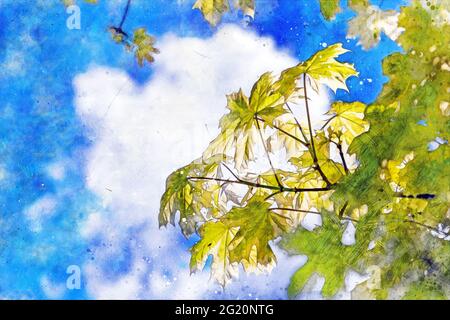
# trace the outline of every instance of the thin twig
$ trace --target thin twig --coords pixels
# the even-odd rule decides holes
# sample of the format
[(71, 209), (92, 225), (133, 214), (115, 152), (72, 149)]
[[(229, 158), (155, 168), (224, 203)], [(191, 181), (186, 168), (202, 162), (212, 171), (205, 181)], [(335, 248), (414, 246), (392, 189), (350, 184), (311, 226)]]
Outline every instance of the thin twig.
[(340, 209), (339, 213), (339, 217), (342, 218), (344, 214), (346, 209), (347, 209), (348, 205), (348, 201), (347, 200), (341, 209)]
[(129, 10), (131, 2), (131, 0), (128, 0), (125, 10), (123, 14), (122, 19), (120, 23), (118, 28), (121, 29), (122, 29), (123, 25), (125, 22), (128, 15)]
[(289, 211), (303, 213), (307, 213), (316, 214), (320, 215), (321, 213), (320, 212), (304, 210), (289, 208), (271, 208), (268, 210), (276, 210)]
[(228, 166), (224, 163), (221, 164), (239, 181), (241, 181), (241, 180)]
[[(271, 124), (272, 127), (286, 135), (299, 142), (306, 147), (309, 147), (309, 144), (306, 142), (300, 139), (294, 135), (288, 132), (273, 124)], [(257, 120), (262, 121), (260, 122), (268, 123), (263, 119), (258, 117)]]
[(437, 233), (441, 234), (445, 236), (450, 236), (450, 233), (442, 230), (440, 230), (434, 227), (430, 226), (426, 224), (424, 224), (414, 220), (409, 220), (405, 219), (404, 222), (410, 223), (426, 228), (431, 231), (433, 231)]
[(264, 200), (267, 200), (283, 192), (284, 191), (277, 191), (273, 193), (266, 197)]
[(300, 123), (293, 112), (289, 104), (286, 102), (285, 104), (287, 108), (292, 115), (302, 135), (306, 142), (306, 145), (309, 147), (308, 139)]
[(396, 192), (395, 197), (399, 198), (412, 199), (417, 199), (430, 200), (435, 198), (437, 196), (433, 194), (424, 194), (410, 195), (406, 195), (402, 193), (397, 193)]
[(345, 159), (345, 154), (344, 156), (342, 145), (340, 143), (336, 143), (336, 145), (338, 149), (340, 157), (342, 161), (343, 166), (346, 174), (350, 173)]
[(311, 152), (315, 166), (316, 170), (318, 171), (322, 178), (329, 187), (331, 184), (329, 180), (324, 173), (321, 168), (319, 164), (318, 159), (316, 152), (314, 141), (312, 126), (311, 118), (309, 109), (309, 105), (307, 91), (307, 82), (306, 84), (307, 78), (306, 73), (303, 74), (304, 85), (305, 107), (306, 107), (308, 124), (310, 136), (311, 149)]

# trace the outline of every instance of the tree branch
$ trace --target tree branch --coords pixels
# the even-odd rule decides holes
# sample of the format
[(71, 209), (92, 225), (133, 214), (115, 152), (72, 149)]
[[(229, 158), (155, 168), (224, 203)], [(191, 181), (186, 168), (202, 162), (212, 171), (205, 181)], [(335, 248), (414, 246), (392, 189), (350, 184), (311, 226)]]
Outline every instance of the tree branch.
[(310, 192), (321, 192), (328, 191), (332, 190), (331, 187), (317, 188), (291, 188), (275, 186), (268, 185), (246, 181), (241, 179), (239, 180), (222, 179), (218, 178), (206, 177), (187, 177), (188, 180), (197, 180), (214, 181), (218, 182), (238, 184), (245, 185), (252, 187), (271, 190), (274, 190), (282, 192), (291, 192), (295, 193)]
[(335, 144), (339, 152), (340, 157), (346, 174), (350, 173), (345, 159), (345, 156), (343, 152), (342, 144), (341, 143), (337, 143), (331, 140), (330, 141)]
[(417, 199), (430, 200), (435, 198), (436, 196), (437, 195), (431, 194), (426, 194), (410, 195), (406, 195), (402, 193), (397, 193), (396, 192), (395, 197), (400, 198)]
[(405, 222), (414, 224), (425, 228), (431, 231), (433, 231), (439, 234), (441, 234), (447, 237), (448, 236), (450, 236), (450, 234), (449, 232), (445, 232), (434, 227), (430, 226), (426, 224), (424, 224), (414, 220), (409, 220), (405, 219), (407, 220), (402, 220)]

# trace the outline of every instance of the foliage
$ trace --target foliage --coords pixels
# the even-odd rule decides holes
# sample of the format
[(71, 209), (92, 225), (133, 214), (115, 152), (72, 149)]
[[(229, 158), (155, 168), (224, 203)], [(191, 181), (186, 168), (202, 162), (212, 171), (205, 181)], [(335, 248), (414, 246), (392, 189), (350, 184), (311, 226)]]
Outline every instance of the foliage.
[[(123, 26), (126, 20), (129, 10), (131, 4), (131, 0), (128, 0), (120, 24), (117, 26), (113, 26), (109, 27), (109, 31), (114, 42), (123, 45), (128, 52), (133, 52), (138, 63), (142, 67), (146, 61), (150, 63), (154, 62), (154, 58), (153, 55), (159, 53), (158, 49), (154, 47), (156, 40), (154, 37), (148, 34), (146, 28), (143, 27), (135, 29), (131, 38), (126, 31), (123, 30)], [(76, 4), (76, 0), (62, 0), (64, 5), (68, 6)], [(99, 0), (83, 0), (87, 3), (92, 4), (97, 4)]]
[[(307, 60), (276, 75), (265, 72), (256, 83), (248, 96), (241, 90), (227, 96), (229, 113), (220, 120), (220, 133), (199, 159), (169, 176), (161, 204), (160, 225), (175, 224), (176, 214), (180, 214), (178, 222), (186, 236), (196, 232), (201, 238), (192, 249), (191, 268), (192, 272), (202, 269), (208, 256), (212, 256), (211, 273), (224, 286), (237, 274), (239, 263), (248, 271), (269, 271), (277, 261), (272, 249), (274, 239), (281, 238), (280, 246), (292, 254), (308, 255), (307, 263), (294, 274), (288, 292), (295, 297), (304, 287), (311, 275), (318, 274), (326, 279), (322, 294), (330, 298), (342, 288), (346, 274), (351, 269), (372, 276), (354, 290), (354, 297), (393, 298), (398, 291), (406, 299), (444, 298), (449, 296), (450, 287), (448, 230), (450, 206), (448, 131), (449, 71), (449, 25), (438, 25), (418, 1), (411, 6), (403, 8), (399, 17), (399, 27), (406, 31), (397, 39), (405, 52), (391, 55), (384, 61), (383, 68), (389, 79), (377, 101), (369, 107), (359, 102), (347, 103), (338, 101), (333, 104), (321, 129), (313, 129), (308, 92), (326, 86), (334, 90), (347, 89), (346, 80), (358, 74), (351, 64), (339, 62), (337, 58), (347, 51), (338, 43), (317, 53)], [(306, 214), (321, 215), (322, 225), (309, 232), (300, 225)], [(345, 245), (341, 241), (346, 225), (352, 223), (356, 229), (355, 244)], [(306, 117), (299, 119), (295, 116), (291, 107), (300, 103), (305, 107)], [(286, 155), (285, 164), (274, 163), (273, 158)], [(364, 5), (366, 1), (352, 1), (351, 5)], [(268, 170), (260, 170), (264, 164)]]
[(382, 32), (391, 39), (395, 41), (404, 29), (398, 27), (398, 12), (394, 10), (388, 10), (384, 11), (375, 6), (357, 6), (353, 9), (358, 13), (356, 17), (349, 21), (349, 25), (348, 36), (351, 38), (359, 38), (359, 43), (366, 49), (370, 49), (376, 46), (380, 42)]
[[(197, 0), (192, 8), (199, 9), (202, 13), (205, 19), (213, 26), (217, 25), (217, 23), (221, 20), (221, 16), (226, 12), (230, 10), (230, 5), (229, 0)], [(242, 11), (244, 14), (253, 18), (254, 17), (255, 7), (254, 0), (234, 0), (234, 6)]]
[[(230, 6), (230, 0), (196, 0), (192, 9), (198, 9), (203, 15), (210, 25), (215, 26), (219, 23), (224, 13), (229, 12), (232, 6), (242, 11), (244, 15), (254, 18), (255, 14), (255, 0), (233, 0)], [(316, 0), (319, 2), (321, 11), (325, 19), (330, 20), (334, 18), (341, 10), (340, 5), (340, 0)], [(354, 8), (367, 7), (369, 3), (368, 0), (349, 0), (349, 7)]]
[(321, 11), (324, 17), (328, 20), (332, 19), (340, 10), (340, 0), (318, 0), (320, 1)]
[[(237, 276), (240, 264), (248, 272), (270, 271), (277, 261), (273, 250), (274, 240), (281, 238), (280, 246), (291, 254), (308, 255), (308, 261), (293, 276), (288, 292), (293, 298), (300, 292), (314, 273), (326, 278), (321, 294), (332, 298), (343, 286), (345, 277), (350, 269), (367, 274), (371, 277), (352, 292), (354, 298), (444, 299), (450, 297), (450, 247), (449, 243), (450, 203), (449, 100), (449, 56), (450, 30), (445, 0), (415, 0), (411, 6), (402, 8), (401, 12), (383, 11), (364, 0), (348, 0), (348, 6), (358, 14), (349, 24), (349, 37), (358, 38), (365, 50), (374, 47), (380, 40), (382, 32), (402, 46), (404, 52), (391, 55), (383, 63), (384, 73), (389, 79), (376, 102), (368, 106), (358, 102), (334, 102), (321, 129), (313, 129), (308, 94), (311, 89), (320, 94), (320, 87), (326, 86), (334, 91), (341, 89), (347, 90), (346, 79), (358, 75), (353, 65), (335, 60), (347, 51), (338, 43), (315, 54), (308, 60), (277, 75), (265, 73), (257, 81), (248, 95), (241, 90), (227, 96), (227, 113), (220, 121), (220, 133), (199, 159), (171, 174), (167, 180), (166, 191), (162, 197), (159, 218), (161, 226), (178, 223), (186, 238), (197, 232), (201, 239), (191, 248), (191, 272), (202, 269), (208, 257), (212, 256), (211, 273), (223, 287)], [(131, 38), (122, 28), (130, 5), (129, 1), (119, 26), (110, 28), (113, 40), (135, 54), (139, 65), (154, 61), (154, 38), (143, 28), (136, 29)], [(213, 27), (232, 6), (254, 18), (255, 5), (253, 0), (197, 0), (194, 5)], [(331, 20), (340, 12), (340, 0), (319, 1), (324, 19)], [(300, 224), (307, 214), (321, 215), (322, 224), (310, 232)], [(356, 239), (354, 245), (343, 245), (342, 235), (350, 223), (356, 228)], [(291, 106), (306, 108), (306, 117), (297, 119)], [(286, 156), (284, 164), (274, 163), (273, 158)], [(262, 162), (267, 166), (267, 170), (257, 171)], [(75, 2), (63, 0), (66, 6)], [(94, 0), (84, 0), (89, 3), (98, 3)]]

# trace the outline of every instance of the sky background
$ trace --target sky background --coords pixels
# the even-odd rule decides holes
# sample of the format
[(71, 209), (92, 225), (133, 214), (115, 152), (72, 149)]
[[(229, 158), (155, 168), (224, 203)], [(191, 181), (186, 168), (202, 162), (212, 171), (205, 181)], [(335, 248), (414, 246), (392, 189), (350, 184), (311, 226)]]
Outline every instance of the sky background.
[[(67, 299), (129, 298), (133, 299), (186, 298), (237, 299), (260, 298), (285, 299), (290, 275), (307, 260), (305, 256), (289, 257), (277, 249), (279, 265), (270, 275), (243, 275), (224, 291), (209, 279), (208, 271), (189, 276), (189, 248), (197, 238), (186, 239), (173, 227), (159, 230), (157, 220), (159, 201), (168, 174), (198, 157), (217, 132), (218, 121), (225, 112), (225, 95), (242, 87), (246, 92), (264, 71), (278, 72), (301, 61), (330, 44), (341, 42), (349, 51), (340, 60), (354, 63), (361, 76), (348, 80), (349, 93), (340, 90), (336, 95), (329, 93), (315, 99), (318, 115), (334, 100), (373, 102), (387, 79), (382, 75), (381, 64), (383, 58), (401, 48), (383, 34), (379, 45), (366, 52), (356, 40), (346, 38), (348, 22), (355, 14), (344, 5), (344, 10), (333, 21), (325, 21), (320, 12), (318, 1), (258, 0), (255, 20), (248, 23), (239, 13), (228, 14), (217, 28), (211, 28), (192, 6), (192, 0), (134, 0), (124, 29), (131, 30), (144, 25), (158, 40), (157, 46), (161, 51), (153, 65), (141, 68), (132, 56), (110, 39), (107, 28), (120, 21), (125, 0), (102, 1), (96, 6), (81, 3), (81, 30), (70, 30), (65, 26), (68, 15), (59, 0), (0, 0), (0, 298)], [(67, 267), (72, 265), (81, 267), (81, 289), (71, 290), (66, 289)], [(372, 0), (373, 4), (385, 9), (398, 9), (406, 0)], [(318, 298), (322, 279), (318, 279), (300, 298)], [(337, 298), (347, 298), (352, 285), (349, 281)]]

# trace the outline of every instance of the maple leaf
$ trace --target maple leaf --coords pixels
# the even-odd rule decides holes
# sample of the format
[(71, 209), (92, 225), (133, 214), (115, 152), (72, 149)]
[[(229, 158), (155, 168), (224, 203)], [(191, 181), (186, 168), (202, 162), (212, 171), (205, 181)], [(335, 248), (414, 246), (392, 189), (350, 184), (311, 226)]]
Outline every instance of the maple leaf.
[(301, 63), (293, 68), (288, 69), (282, 73), (282, 77), (289, 79), (298, 79), (303, 74), (307, 74), (314, 89), (318, 92), (319, 88), (319, 84), (323, 84), (335, 91), (338, 89), (348, 90), (345, 82), (349, 77), (358, 75), (358, 73), (351, 64), (338, 62), (335, 58), (349, 51), (344, 49), (340, 43), (329, 46), (325, 49), (318, 52), (305, 62)]
[(158, 54), (159, 50), (154, 47), (155, 42), (155, 38), (147, 34), (146, 29), (144, 28), (139, 28), (134, 31), (133, 41), (132, 42), (135, 47), (135, 55), (137, 59), (140, 66), (144, 66), (144, 61), (148, 61), (150, 63), (154, 62), (153, 54)]
[(185, 236), (188, 236), (195, 232), (198, 223), (206, 221), (201, 211), (204, 206), (213, 207), (213, 198), (209, 192), (204, 189), (204, 183), (190, 179), (188, 178), (206, 175), (213, 176), (217, 176), (220, 163), (226, 159), (225, 157), (219, 155), (205, 160), (201, 159), (197, 160), (182, 168), (177, 170), (168, 177), (166, 183), (166, 190), (161, 199), (159, 218), (160, 227), (169, 224), (175, 225), (176, 212), (180, 212), (179, 224)]
[(350, 145), (354, 138), (369, 130), (369, 123), (364, 120), (366, 105), (360, 102), (349, 103), (339, 102), (335, 102), (331, 107), (327, 114), (333, 116), (325, 123), (324, 127), (328, 127), (334, 132), (340, 132), (341, 139)]
[(238, 274), (238, 267), (237, 263), (230, 263), (229, 252), (230, 243), (234, 238), (238, 229), (238, 228), (228, 226), (220, 221), (215, 222), (208, 222), (201, 226), (198, 233), (201, 238), (191, 249), (191, 259), (190, 263), (191, 273), (202, 269), (205, 264), (208, 257), (212, 255), (211, 273), (213, 278), (218, 281), (218, 283), (224, 286), (230, 282), (232, 278)]
[(263, 127), (269, 126), (273, 126), (273, 120), (287, 112), (283, 106), (285, 101), (281, 94), (275, 91), (273, 87), (274, 80), (271, 73), (264, 73), (252, 88), (250, 98), (245, 95), (242, 90), (227, 96), (229, 113), (220, 120), (221, 133), (210, 145), (204, 154), (204, 158), (216, 154), (230, 154), (234, 148), (234, 154), (235, 166), (239, 169), (247, 166), (248, 161), (254, 158), (254, 147), (257, 138), (259, 139), (256, 121), (263, 120)]
[(371, 216), (365, 217), (357, 227), (357, 238), (358, 242), (352, 246), (344, 245), (341, 241), (345, 226), (332, 214), (324, 214), (322, 217), (322, 226), (310, 231), (300, 227), (295, 233), (285, 236), (281, 242), (281, 246), (291, 254), (303, 254), (308, 256), (308, 261), (293, 275), (288, 291), (291, 298), (300, 293), (311, 276), (315, 273), (325, 278), (325, 283), (322, 289), (322, 293), (324, 297), (333, 297), (343, 285), (346, 273), (351, 268), (358, 270), (362, 270), (361, 259), (368, 251), (367, 246), (369, 242), (367, 235), (371, 233), (373, 229), (371, 225)]
[(247, 270), (257, 270), (268, 266), (270, 268), (275, 264), (276, 260), (275, 256), (270, 246), (269, 242), (277, 237), (289, 229), (289, 225), (285, 216), (275, 213), (275, 211), (268, 209), (271, 207), (271, 203), (264, 201), (264, 197), (254, 197), (248, 201), (246, 206), (241, 208), (235, 207), (220, 220), (229, 227), (238, 227), (239, 229), (230, 244), (230, 260), (233, 262), (239, 262), (243, 263)]

